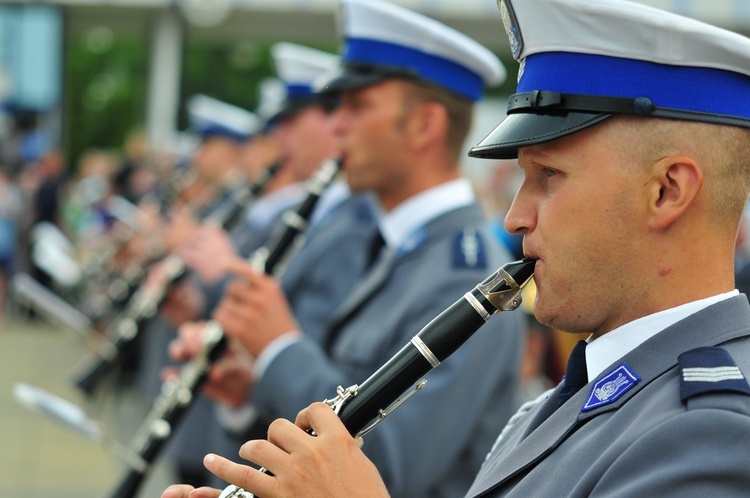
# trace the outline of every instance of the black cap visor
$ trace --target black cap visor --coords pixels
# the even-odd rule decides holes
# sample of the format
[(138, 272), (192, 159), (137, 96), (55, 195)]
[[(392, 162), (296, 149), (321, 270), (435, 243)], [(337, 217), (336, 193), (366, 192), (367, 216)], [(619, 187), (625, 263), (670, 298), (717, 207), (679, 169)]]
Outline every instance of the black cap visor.
[(389, 79), (397, 78), (413, 80), (420, 80), (419, 75), (413, 71), (404, 68), (360, 63), (346, 63), (332, 73), (323, 75), (314, 85), (315, 92), (321, 94), (335, 93), (356, 90), (368, 87), (379, 83)]
[(601, 122), (612, 115), (611, 113), (592, 113), (568, 112), (566, 113), (546, 114), (524, 113), (509, 114), (487, 137), (469, 151), (468, 155), (472, 157), (494, 159), (513, 159), (518, 157), (518, 148), (543, 143), (569, 135)]
[(296, 98), (286, 98), (279, 106), (276, 110), (267, 120), (267, 126), (272, 127), (294, 117), (308, 107), (317, 106), (321, 106), (328, 112), (337, 108), (340, 103), (339, 95), (333, 94), (325, 94), (323, 95), (312, 95), (308, 97)]

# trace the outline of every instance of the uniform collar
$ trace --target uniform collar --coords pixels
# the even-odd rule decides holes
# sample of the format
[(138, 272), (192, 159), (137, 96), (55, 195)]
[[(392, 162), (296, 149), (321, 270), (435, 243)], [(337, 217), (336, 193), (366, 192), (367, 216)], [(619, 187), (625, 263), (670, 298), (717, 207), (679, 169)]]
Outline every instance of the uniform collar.
[(255, 201), (247, 212), (247, 222), (252, 226), (265, 226), (276, 218), (279, 213), (300, 201), (305, 196), (305, 186), (304, 182), (300, 182), (287, 185), (282, 187), (262, 196)]
[(442, 184), (422, 192), (404, 201), (389, 212), (379, 209), (378, 226), (387, 246), (393, 249), (398, 249), (406, 243), (411, 235), (434, 219), (450, 211), (472, 204), (475, 200), (475, 195), (471, 183), (466, 178), (460, 178)]
[(330, 185), (321, 195), (317, 205), (312, 215), (311, 221), (311, 225), (316, 223), (325, 216), (345, 201), (351, 196), (351, 192), (346, 181), (338, 180)]
[(586, 349), (586, 362), (589, 382), (595, 379), (609, 366), (647, 340), (668, 327), (689, 316), (711, 305), (738, 295), (738, 289), (728, 292), (688, 303), (640, 318), (621, 326), (594, 340), (589, 338), (589, 343)]

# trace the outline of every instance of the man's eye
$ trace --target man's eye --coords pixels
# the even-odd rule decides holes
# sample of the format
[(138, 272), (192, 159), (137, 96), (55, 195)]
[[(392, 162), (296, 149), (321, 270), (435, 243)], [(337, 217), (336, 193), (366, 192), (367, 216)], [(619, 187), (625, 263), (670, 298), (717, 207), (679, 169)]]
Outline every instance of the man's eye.
[(558, 173), (557, 171), (553, 169), (545, 168), (543, 171), (545, 177), (551, 177), (557, 175)]

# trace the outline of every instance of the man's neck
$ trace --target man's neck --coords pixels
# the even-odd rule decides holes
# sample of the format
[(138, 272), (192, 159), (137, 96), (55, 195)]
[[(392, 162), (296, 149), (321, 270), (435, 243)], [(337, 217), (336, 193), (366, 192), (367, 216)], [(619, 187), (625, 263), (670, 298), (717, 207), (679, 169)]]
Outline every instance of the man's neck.
[(390, 212), (398, 206), (416, 196), (431, 189), (457, 179), (461, 177), (457, 168), (451, 169), (447, 168), (434, 171), (438, 168), (429, 168), (428, 173), (415, 175), (411, 177), (409, 182), (398, 185), (393, 191), (384, 192), (376, 192), (378, 201), (382, 210), (386, 212)]

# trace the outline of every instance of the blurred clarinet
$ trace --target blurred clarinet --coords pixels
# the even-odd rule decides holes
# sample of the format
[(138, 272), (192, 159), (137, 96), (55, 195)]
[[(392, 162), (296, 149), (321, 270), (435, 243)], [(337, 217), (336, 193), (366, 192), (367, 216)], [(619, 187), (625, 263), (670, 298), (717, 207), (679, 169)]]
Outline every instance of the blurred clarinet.
[[(148, 465), (152, 464), (195, 399), (208, 374), (213, 363), (219, 358), (226, 348), (226, 339), (221, 326), (218, 322), (211, 320), (206, 325), (202, 333), (203, 350), (180, 368), (179, 374), (162, 385), (161, 393), (154, 402), (152, 408), (133, 441), (132, 448), (146, 465), (132, 466), (109, 498), (131, 498), (135, 496), (148, 470)], [(258, 270), (270, 275), (274, 274), (301, 238), (316, 205), (322, 194), (338, 175), (342, 164), (339, 160), (326, 160), (307, 183), (307, 196), (297, 208), (285, 212), (282, 218), (283, 228), (266, 248), (261, 248), (251, 256), (250, 261)]]
[[(495, 312), (515, 310), (520, 304), (522, 289), (533, 275), (535, 260), (527, 259), (507, 263), (431, 321), (396, 354), (360, 385), (337, 389), (337, 397), (323, 401), (333, 408), (351, 434), (356, 437), (362, 437), (373, 429), (397, 408), (423, 387), (425, 381), (418, 382), (420, 378), (444, 361), (471, 337)], [(230, 484), (221, 494), (219, 498), (253, 498), (254, 494)], [(412, 385), (412, 390), (399, 399)], [(265, 469), (260, 470), (265, 473), (270, 473)]]
[[(145, 276), (144, 267), (156, 260), (156, 256), (144, 264), (129, 264), (124, 268), (119, 268), (115, 261), (115, 256), (120, 248), (124, 247), (134, 234), (138, 232), (137, 227), (125, 222), (132, 232), (117, 235), (122, 240), (115, 240), (110, 248), (106, 248), (102, 251), (98, 251), (93, 265), (87, 264), (85, 269), (88, 276), (93, 276), (103, 284), (95, 286), (89, 294), (82, 299), (82, 304), (88, 317), (94, 322), (98, 322), (111, 314), (113, 310), (124, 304), (130, 297)], [(156, 189), (144, 196), (143, 203), (157, 205), (160, 214), (166, 216), (169, 209), (175, 203), (181, 192), (195, 183), (198, 177), (194, 170), (188, 167), (183, 167), (177, 169), (164, 179), (160, 181)], [(109, 208), (120, 206), (112, 206), (108, 203)]]
[[(229, 230), (242, 219), (242, 214), (248, 206), (259, 196), (281, 167), (281, 163), (275, 163), (268, 167), (257, 180), (250, 184), (243, 181), (236, 181), (229, 186), (222, 201), (204, 215), (199, 218), (202, 222), (210, 222)], [(107, 287), (107, 303), (96, 314), (95, 320), (103, 317), (114, 308), (130, 300), (143, 282), (151, 265), (171, 256), (162, 252), (152, 255), (145, 263), (139, 262), (127, 265), (110, 283)]]
[(198, 180), (199, 176), (195, 170), (187, 164), (180, 164), (175, 166), (173, 170), (169, 171), (164, 171), (164, 177), (158, 180), (156, 188), (145, 194), (143, 198), (143, 202), (157, 206), (160, 213), (165, 216), (178, 200), (183, 192), (195, 185)]
[[(132, 349), (145, 322), (155, 316), (170, 290), (187, 272), (187, 265), (178, 255), (171, 253), (161, 260), (166, 275), (161, 284), (155, 288), (140, 285), (130, 298), (122, 312), (117, 315), (105, 332), (105, 336), (112, 339), (106, 348), (99, 350), (96, 359), (75, 381), (75, 385), (87, 394), (93, 393), (99, 383)], [(229, 192), (225, 200), (206, 217), (205, 220), (228, 229), (235, 224), (250, 203), (259, 196), (280, 168), (278, 163), (271, 166), (252, 184), (235, 185)]]

